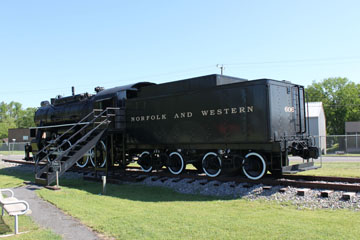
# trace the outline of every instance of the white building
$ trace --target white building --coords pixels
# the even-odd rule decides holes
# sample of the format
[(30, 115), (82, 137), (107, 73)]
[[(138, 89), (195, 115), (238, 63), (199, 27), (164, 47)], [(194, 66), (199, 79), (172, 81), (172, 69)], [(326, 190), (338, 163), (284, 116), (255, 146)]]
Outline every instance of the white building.
[(322, 102), (309, 102), (308, 105), (308, 111), (309, 127), (308, 131), (310, 135), (315, 136), (315, 140), (316, 146), (320, 147), (323, 154), (326, 154), (326, 120)]

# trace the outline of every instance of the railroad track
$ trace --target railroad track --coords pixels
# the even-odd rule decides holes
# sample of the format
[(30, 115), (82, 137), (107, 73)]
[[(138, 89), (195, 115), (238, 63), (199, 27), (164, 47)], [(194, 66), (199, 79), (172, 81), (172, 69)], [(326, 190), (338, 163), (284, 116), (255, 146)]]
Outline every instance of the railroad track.
[[(175, 181), (179, 181), (183, 179), (188, 179), (188, 182), (191, 183), (197, 180), (201, 180), (202, 184), (207, 184), (207, 183), (215, 180), (220, 184), (227, 182), (233, 182), (235, 186), (242, 183), (246, 183), (249, 187), (258, 184), (262, 184), (266, 186), (282, 186), (286, 187), (289, 186), (299, 188), (321, 189), (328, 190), (346, 191), (353, 192), (360, 192), (360, 178), (353, 178), (321, 176), (288, 175), (283, 175), (277, 178), (273, 176), (269, 175), (260, 180), (253, 181), (244, 177), (234, 176), (221, 176), (214, 178), (209, 177), (204, 174), (200, 174), (195, 170), (187, 170), (183, 173), (179, 175), (174, 175), (167, 171), (162, 169), (147, 173), (143, 172), (139, 167), (128, 167), (120, 171), (109, 171), (108, 182), (117, 183), (121, 181), (125, 181), (138, 182), (143, 180), (147, 177), (154, 177), (151, 179), (165, 181), (172, 178)], [(94, 171), (90, 168), (80, 168), (74, 167), (69, 171), (72, 171), (84, 173), (84, 179), (89, 180), (100, 180), (100, 178), (86, 174)], [(3, 159), (3, 161), (12, 163), (23, 164), (33, 164), (35, 162), (20, 160)]]

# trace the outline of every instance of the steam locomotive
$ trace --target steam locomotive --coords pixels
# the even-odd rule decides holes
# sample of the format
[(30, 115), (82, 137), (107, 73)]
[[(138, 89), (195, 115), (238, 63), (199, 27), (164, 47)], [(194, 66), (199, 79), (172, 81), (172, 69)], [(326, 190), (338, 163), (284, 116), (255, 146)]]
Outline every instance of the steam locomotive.
[[(31, 143), (32, 152), (35, 156), (40, 150), (56, 138), (61, 136), (64, 147), (75, 144), (76, 139), (71, 139), (71, 131), (67, 133), (68, 129), (94, 110), (114, 109), (110, 124), (95, 146), (75, 163), (80, 167), (88, 166), (114, 168), (121, 168), (135, 161), (140, 165), (142, 170), (146, 172), (165, 167), (173, 174), (177, 175), (183, 172), (187, 164), (191, 164), (198, 170), (211, 177), (216, 177), (223, 173), (230, 172), (234, 173), (241, 172), (248, 178), (252, 180), (260, 179), (269, 171), (274, 174), (300, 171), (315, 168), (313, 159), (318, 158), (319, 152), (307, 130), (305, 95), (304, 87), (285, 81), (279, 81), (268, 79), (249, 80), (216, 74), (160, 84), (145, 82), (107, 89), (95, 88), (96, 94), (76, 94), (66, 97), (59, 96), (48, 101), (44, 101), (35, 114), (36, 127), (31, 130), (31, 135), (36, 138)], [(290, 166), (288, 155), (303, 157), (304, 163)]]

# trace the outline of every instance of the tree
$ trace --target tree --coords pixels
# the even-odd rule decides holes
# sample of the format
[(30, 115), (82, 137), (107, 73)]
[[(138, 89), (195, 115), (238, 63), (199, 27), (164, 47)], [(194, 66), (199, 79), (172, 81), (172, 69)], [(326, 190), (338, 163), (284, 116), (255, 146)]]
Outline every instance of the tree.
[(8, 105), (4, 102), (0, 102), (0, 138), (4, 138), (8, 137), (8, 129), (11, 128), (25, 128), (35, 126), (34, 120), (34, 116), (36, 109), (37, 108), (28, 108), (24, 110), (23, 111), (22, 106), (20, 103), (11, 101)]
[(328, 134), (332, 135), (339, 134), (345, 134), (345, 121), (360, 121), (360, 112), (359, 108), (360, 104), (360, 85), (354, 83), (345, 78), (336, 77), (338, 78), (328, 78), (319, 83), (313, 82), (307, 89), (308, 102), (314, 102), (318, 101), (323, 103), (326, 118), (327, 130)]
[(25, 110), (21, 110), (18, 115), (17, 119), (15, 120), (17, 128), (24, 128), (33, 127), (35, 126), (34, 117), (36, 109), (37, 108), (26, 108)]

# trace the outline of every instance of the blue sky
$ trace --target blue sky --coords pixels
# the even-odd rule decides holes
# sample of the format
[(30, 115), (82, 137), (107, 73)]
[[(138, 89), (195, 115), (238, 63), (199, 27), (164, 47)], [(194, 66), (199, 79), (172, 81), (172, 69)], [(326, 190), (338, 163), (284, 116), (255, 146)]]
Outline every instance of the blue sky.
[(71, 95), (71, 86), (75, 86), (76, 92), (92, 92), (95, 86), (113, 87), (141, 81), (148, 81), (159, 83), (220, 72), (215, 64), (225, 64), (225, 74), (248, 79), (267, 78), (286, 80), (305, 86), (328, 77), (348, 77), (352, 82), (360, 83), (360, 1), (341, 0), (287, 1), (274, 0), (234, 1), (227, 0), (219, 1), (205, 0), (159, 1), (155, 0), (147, 1), (79, 1), (1, 0), (0, 5), (0, 102), (18, 101), (25, 107), (38, 107), (40, 102), (59, 95)]

